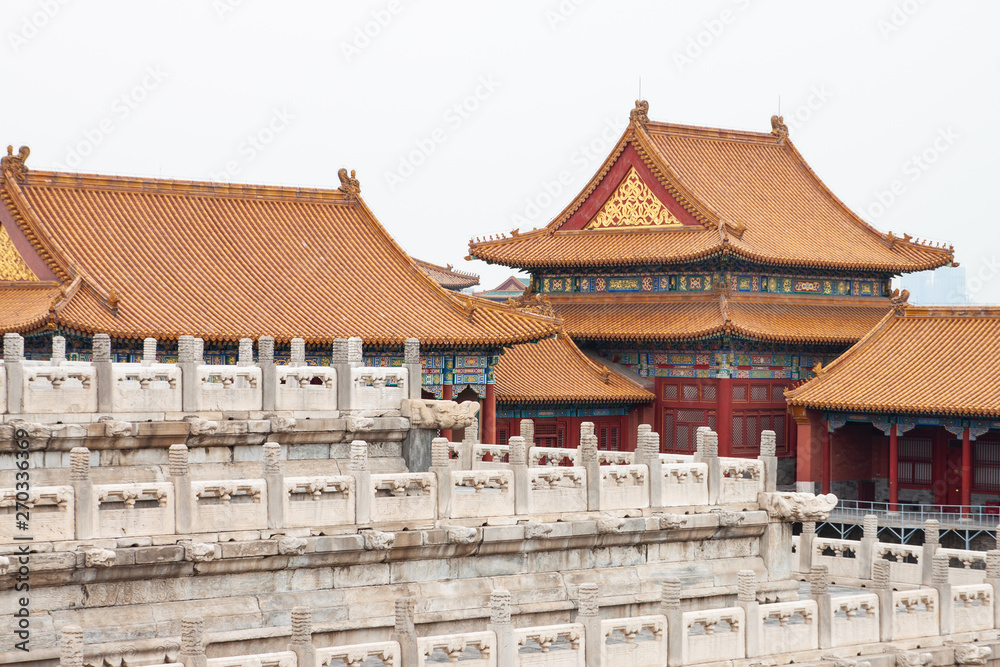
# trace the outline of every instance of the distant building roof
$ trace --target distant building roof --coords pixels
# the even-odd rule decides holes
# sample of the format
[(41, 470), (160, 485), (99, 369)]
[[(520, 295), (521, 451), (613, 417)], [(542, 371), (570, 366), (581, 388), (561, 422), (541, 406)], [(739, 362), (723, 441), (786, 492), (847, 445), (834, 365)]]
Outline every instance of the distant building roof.
[(479, 284), (479, 276), (474, 274), (457, 271), (449, 264), (445, 266), (440, 266), (413, 257), (414, 262), (428, 273), (438, 284), (447, 289), (455, 290), (459, 290), (474, 286)]
[(499, 285), (491, 290), (474, 293), (475, 296), (503, 303), (509, 299), (521, 296), (527, 287), (527, 285), (515, 276), (510, 276)]

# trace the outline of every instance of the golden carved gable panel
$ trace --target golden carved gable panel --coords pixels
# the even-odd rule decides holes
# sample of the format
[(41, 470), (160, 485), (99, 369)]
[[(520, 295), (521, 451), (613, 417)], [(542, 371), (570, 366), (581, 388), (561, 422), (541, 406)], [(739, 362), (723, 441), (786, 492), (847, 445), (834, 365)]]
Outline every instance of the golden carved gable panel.
[(631, 167), (622, 181), (597, 213), (586, 226), (585, 229), (600, 229), (620, 227), (682, 227), (682, 223), (670, 212), (643, 181), (639, 176), (634, 167)]
[(37, 280), (37, 276), (32, 272), (16, 249), (6, 229), (0, 226), (0, 280), (18, 280), (33, 281)]

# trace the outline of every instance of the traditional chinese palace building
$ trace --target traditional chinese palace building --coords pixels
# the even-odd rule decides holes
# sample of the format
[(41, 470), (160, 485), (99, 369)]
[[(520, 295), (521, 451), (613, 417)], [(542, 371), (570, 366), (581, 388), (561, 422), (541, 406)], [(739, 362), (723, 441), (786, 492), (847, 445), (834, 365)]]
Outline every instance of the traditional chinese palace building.
[[(654, 381), (655, 400), (640, 415), (661, 434), (663, 451), (692, 452), (697, 427), (706, 425), (718, 431), (722, 453), (756, 456), (761, 429), (774, 429), (788, 471), (796, 455), (796, 429), (786, 411), (784, 390), (819, 363), (828, 363), (872, 329), (889, 309), (889, 281), (894, 275), (952, 264), (954, 251), (877, 231), (846, 207), (813, 172), (792, 143), (780, 118), (774, 117), (770, 134), (650, 122), (644, 102), (638, 103), (625, 134), (583, 191), (545, 228), (470, 243), (470, 257), (521, 269), (532, 275), (529, 293), (521, 302), (544, 301), (562, 321), (565, 330), (581, 348)], [(549, 418), (556, 428), (569, 428), (569, 423), (558, 415)]]
[(818, 376), (787, 393), (788, 403), (798, 423), (799, 442), (812, 442), (808, 455), (799, 457), (800, 476), (821, 483), (823, 488), (864, 500), (949, 505), (996, 505), (1000, 495), (1000, 333), (1000, 308), (972, 307), (918, 307), (905, 304), (905, 294), (874, 329), (837, 360), (819, 370)]
[(396, 244), (361, 198), (358, 181), (342, 169), (340, 189), (330, 190), (254, 186), (36, 171), (26, 168), (27, 147), (15, 156), (11, 149), (0, 165), (0, 332), (22, 332), (29, 356), (48, 355), (52, 334), (65, 335), (70, 359), (88, 358), (93, 334), (109, 333), (120, 361), (137, 361), (144, 337), (158, 338), (165, 361), (176, 359), (176, 339), (185, 333), (205, 338), (206, 359), (229, 357), (234, 364), (238, 339), (274, 335), (280, 350), (294, 337), (304, 337), (313, 362), (326, 363), (334, 338), (361, 336), (369, 364), (401, 364), (404, 339), (414, 336), (421, 341), (424, 389), (428, 396), (451, 396), (453, 387), (469, 388), (483, 400), (482, 437), (493, 443), (496, 401), (493, 378), (502, 350), (514, 344), (548, 339), (558, 331), (556, 320), (543, 314), (515, 311), (495, 303), (443, 289)]

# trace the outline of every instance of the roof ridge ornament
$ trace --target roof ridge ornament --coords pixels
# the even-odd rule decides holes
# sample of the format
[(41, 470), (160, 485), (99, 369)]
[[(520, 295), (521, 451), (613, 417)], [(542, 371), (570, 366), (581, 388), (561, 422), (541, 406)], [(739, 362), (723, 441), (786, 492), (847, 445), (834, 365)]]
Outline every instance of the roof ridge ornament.
[(771, 120), (771, 134), (777, 137), (779, 145), (783, 144), (786, 138), (788, 138), (789, 134), (788, 126), (784, 123), (783, 116), (777, 115), (772, 115)]
[(360, 183), (356, 176), (356, 170), (351, 170), (349, 174), (347, 168), (340, 168), (338, 174), (341, 184), (339, 190), (343, 193), (350, 199), (360, 196)]
[(648, 113), (649, 107), (648, 101), (644, 100), (635, 100), (635, 108), (630, 113), (630, 123), (641, 127), (645, 128), (649, 121)]
[(904, 315), (907, 308), (909, 306), (908, 301), (910, 294), (908, 290), (904, 289), (901, 291), (897, 288), (892, 293), (890, 297), (890, 302), (895, 313), (898, 317)]
[(28, 170), (25, 163), (30, 153), (30, 148), (22, 144), (16, 156), (13, 151), (13, 145), (8, 145), (7, 156), (0, 158), (0, 171), (10, 171), (17, 181), (23, 181), (26, 175)]

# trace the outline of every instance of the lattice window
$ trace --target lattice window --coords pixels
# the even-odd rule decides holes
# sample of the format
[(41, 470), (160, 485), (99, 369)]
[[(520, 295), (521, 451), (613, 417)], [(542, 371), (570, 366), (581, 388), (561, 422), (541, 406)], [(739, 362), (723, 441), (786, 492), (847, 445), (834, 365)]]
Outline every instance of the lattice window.
[(678, 386), (675, 384), (665, 384), (663, 387), (663, 400), (668, 401), (676, 401), (678, 398)]
[(542, 422), (540, 423), (536, 421), (535, 428), (535, 442), (536, 446), (545, 447), (566, 447), (565, 443), (566, 427), (565, 422)]
[(972, 443), (973, 451), (973, 486), (976, 490), (985, 491), (1000, 491), (1000, 442), (978, 439)]
[(714, 413), (710, 413), (707, 420), (709, 428), (714, 431), (716, 430), (716, 417)]
[(735, 416), (732, 419), (732, 445), (733, 449), (740, 449), (745, 447), (744, 432), (744, 418)]
[(898, 471), (899, 483), (903, 484), (922, 485), (928, 486), (932, 483), (933, 471), (933, 446), (931, 438), (908, 438), (904, 437), (899, 439), (899, 456)]
[(682, 386), (682, 396), (683, 400), (688, 401), (694, 401), (698, 400), (699, 394), (697, 385), (690, 385), (686, 384)]
[(509, 440), (509, 426), (506, 424), (502, 425), (498, 424), (496, 428), (496, 436), (497, 444), (508, 444)]
[(746, 449), (759, 451), (759, 447), (760, 431), (758, 425), (758, 417), (755, 415), (747, 415), (744, 436), (744, 445)]
[(663, 442), (664, 448), (668, 451), (675, 449), (674, 439), (674, 417), (672, 413), (664, 413)]
[(746, 402), (747, 398), (747, 389), (746, 385), (732, 385), (732, 399), (735, 401)]
[(677, 418), (679, 421), (700, 422), (705, 421), (705, 410), (697, 410), (683, 409), (681, 410), (677, 410)]
[(767, 385), (752, 385), (750, 388), (750, 398), (751, 402), (768, 402), (768, 394), (769, 394)]
[(691, 449), (690, 434), (690, 427), (685, 424), (678, 424), (676, 430), (676, 436), (675, 449), (687, 451)]
[(772, 395), (772, 402), (779, 403), (785, 402), (784, 393), (786, 388), (784, 385), (773, 385), (771, 389)]
[(717, 389), (716, 385), (707, 384), (702, 387), (703, 396), (703, 400), (708, 401), (715, 401), (717, 398)]
[(785, 420), (784, 415), (775, 415), (772, 426), (772, 430), (774, 430), (776, 438), (776, 449), (780, 450), (784, 449), (786, 444), (785, 433)]
[(596, 430), (599, 440), (599, 448), (603, 450), (616, 451), (620, 451), (620, 427), (617, 425), (599, 425)]

